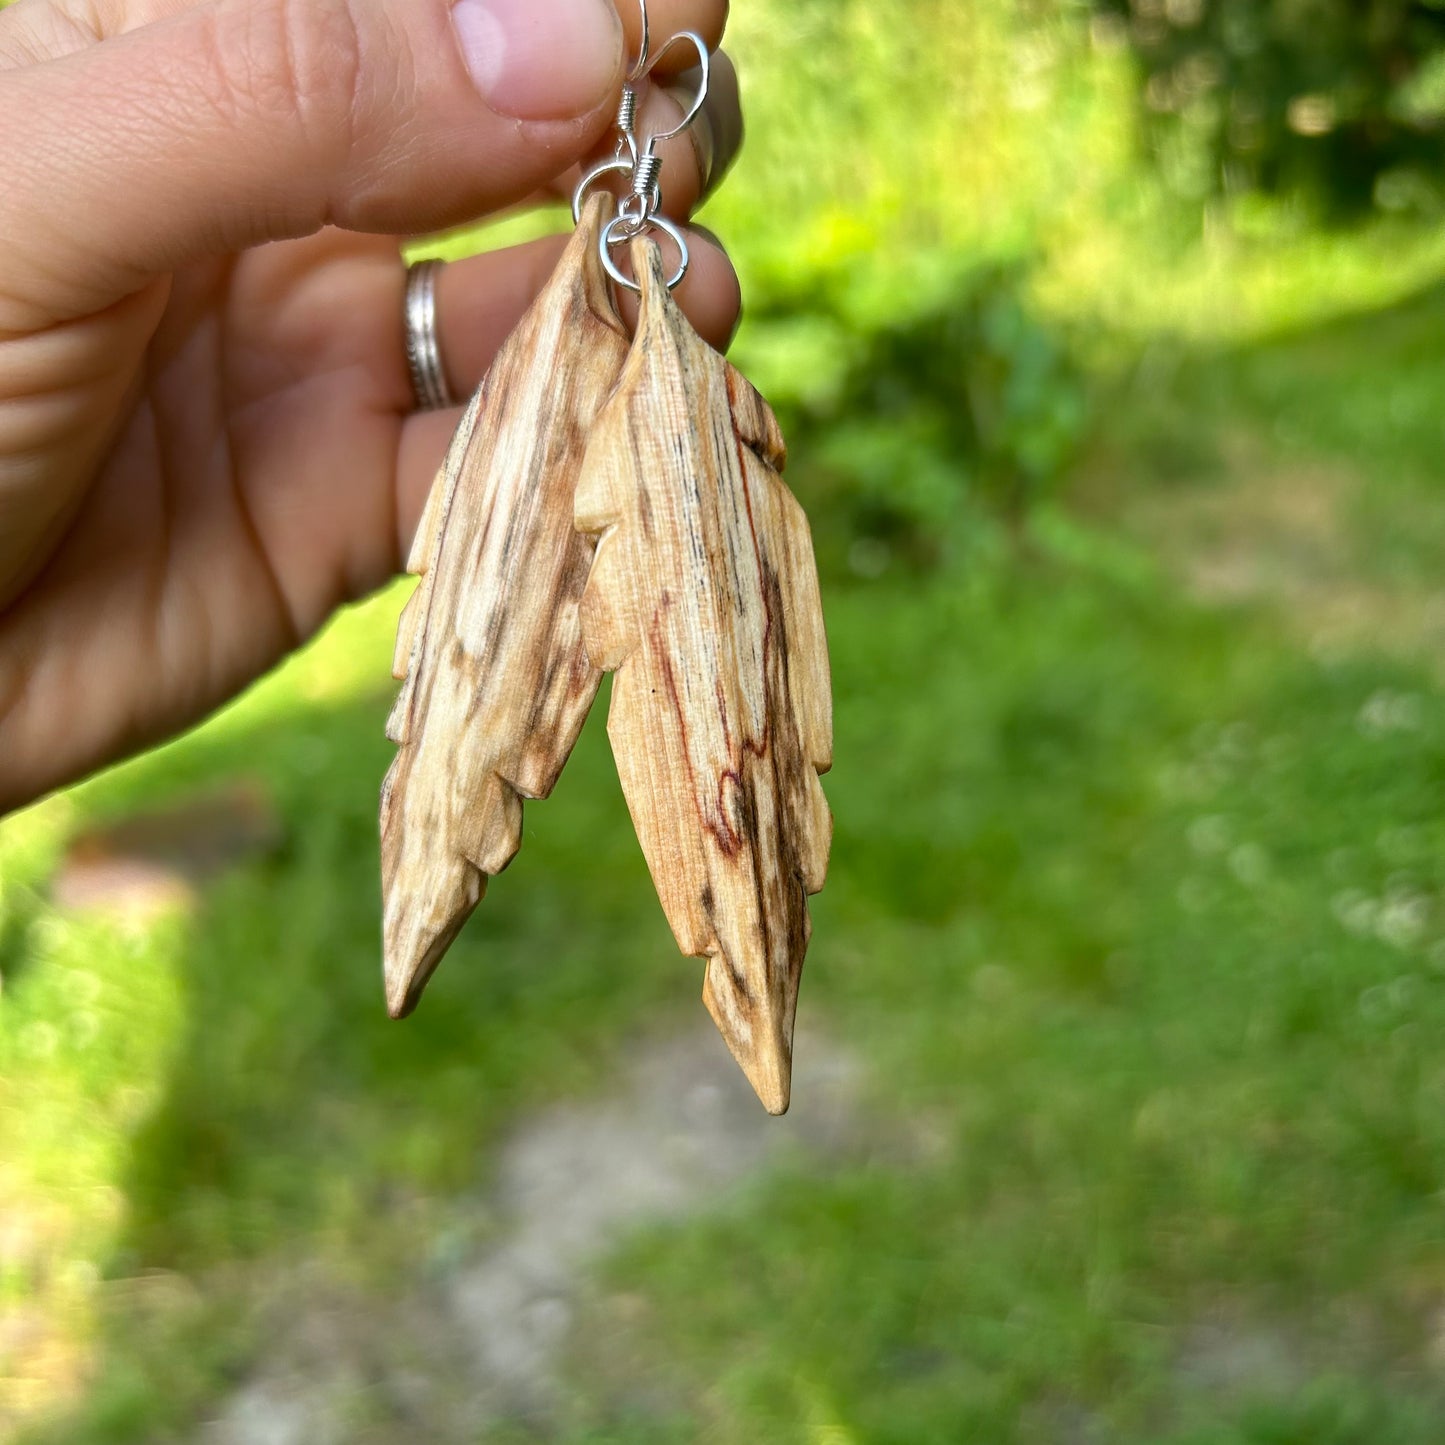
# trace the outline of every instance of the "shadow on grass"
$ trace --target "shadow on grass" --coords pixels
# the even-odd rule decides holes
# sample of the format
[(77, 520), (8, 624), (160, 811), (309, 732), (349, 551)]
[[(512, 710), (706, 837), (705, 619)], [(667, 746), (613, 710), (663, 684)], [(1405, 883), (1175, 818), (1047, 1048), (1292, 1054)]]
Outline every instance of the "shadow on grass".
[[(130, 1192), (135, 1205), (134, 1246), (146, 1262), (186, 1267), (200, 1259), (267, 1248), (300, 1228), (365, 1226), (418, 1193), (474, 1187), (484, 1174), (485, 1147), (498, 1123), (527, 1101), (595, 1083), (629, 1023), (688, 977), (686, 967), (674, 964), (645, 872), (622, 825), (621, 802), (596, 726), (579, 749), (557, 802), (529, 806), (525, 850), (492, 890), (414, 1017), (398, 1024), (386, 1019), (380, 992), (375, 792), (392, 754), (381, 733), (386, 705), (378, 701), (304, 720), (305, 762), (297, 766), (294, 722), (214, 750), (203, 765), (219, 774), (261, 768), (274, 791), (289, 837), (285, 856), (215, 890), (190, 946), (187, 969), (191, 1030), (173, 1073), (168, 1101), (139, 1140)], [(188, 1259), (173, 1223), (176, 1206), (199, 1221), (238, 1197), (253, 1211), (235, 1237), (212, 1238), (197, 1224), (197, 1257)], [(355, 1177), (337, 1181), (301, 1167), (315, 1150), (362, 1166)], [(295, 1161), (295, 1177), (279, 1178), (269, 1167), (276, 1157)]]

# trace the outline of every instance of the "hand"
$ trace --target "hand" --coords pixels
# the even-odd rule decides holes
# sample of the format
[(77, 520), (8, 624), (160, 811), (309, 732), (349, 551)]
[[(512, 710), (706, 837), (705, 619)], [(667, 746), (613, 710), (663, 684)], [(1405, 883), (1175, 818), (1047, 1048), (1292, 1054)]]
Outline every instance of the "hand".
[[(7, 166), (0, 205), (0, 812), (180, 729), (219, 705), (314, 632), (338, 605), (372, 590), (398, 571), (458, 412), (414, 415), (401, 323), (404, 276), (397, 237), (449, 227), (555, 187), (607, 136), (638, 23), (628, 0), (626, 28), (605, 0), (118, 0), (24, 0), (0, 13), (0, 126)], [(445, 366), (458, 391), (470, 390), (551, 269), (563, 242), (547, 240), (445, 268), (437, 307)], [(693, 271), (678, 296), (703, 335), (723, 346), (738, 313), (736, 281), (722, 252), (699, 238)], [(653, 37), (691, 27), (718, 41), (727, 0), (651, 0)], [(699, 151), (684, 137), (666, 155), (668, 209), (683, 217), (706, 185)], [(741, 130), (726, 65), (710, 111), (720, 153)], [(645, 122), (675, 123), (679, 103), (657, 88), (642, 99)]]

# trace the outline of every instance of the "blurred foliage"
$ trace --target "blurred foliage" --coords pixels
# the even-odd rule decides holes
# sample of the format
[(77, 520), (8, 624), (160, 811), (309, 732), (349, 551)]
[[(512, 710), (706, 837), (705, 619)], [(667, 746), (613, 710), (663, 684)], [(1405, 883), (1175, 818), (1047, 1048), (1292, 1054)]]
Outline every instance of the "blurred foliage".
[[(749, 149), (705, 218), (727, 238), (743, 278), (748, 307), (738, 357), (780, 412), (793, 443), (791, 479), (819, 516), (819, 546), (865, 576), (897, 563), (927, 565), (965, 549), (980, 520), (1001, 516), (1015, 531), (1032, 503), (1054, 494), (1087, 435), (1094, 393), (1067, 332), (1037, 301), (1040, 225), (1050, 189), (1063, 196), (1078, 157), (1108, 153), (1108, 126), (1082, 71), (1064, 63), (1079, 41), (1070, 26), (933, 0), (892, 7), (807, 0), (791, 6), (735, 6), (730, 42), (748, 62)], [(1060, 122), (1076, 126), (1073, 158), (1044, 143), (1032, 123), (1053, 102)]]
[[(753, 313), (763, 326), (774, 326), (800, 354), (794, 375), (806, 384), (774, 389), (772, 399), (815, 487), (824, 489), (829, 500), (828, 537), (845, 527), (856, 542), (850, 555), (864, 573), (885, 563), (879, 542), (918, 562), (945, 556), (983, 505), (1020, 529), (1031, 506), (1055, 492), (1083, 444), (1091, 400), (1081, 368), (1029, 300), (1027, 264), (995, 262), (941, 277), (924, 298), (901, 296), (897, 314), (865, 332), (850, 326), (845, 301), (850, 273), (816, 278), (805, 296), (764, 297)], [(815, 382), (824, 365), (838, 373), (824, 389)]]
[(1440, 212), (1445, 186), (1445, 4), (1440, 0), (1126, 0), (1099, 0), (1101, 12), (1122, 27), (1142, 63), (1142, 108), (1157, 153), (1177, 191), (1194, 198), (1259, 188), (1269, 192), (1299, 191), (1331, 211), (1358, 213), (1374, 205), (1389, 211)]

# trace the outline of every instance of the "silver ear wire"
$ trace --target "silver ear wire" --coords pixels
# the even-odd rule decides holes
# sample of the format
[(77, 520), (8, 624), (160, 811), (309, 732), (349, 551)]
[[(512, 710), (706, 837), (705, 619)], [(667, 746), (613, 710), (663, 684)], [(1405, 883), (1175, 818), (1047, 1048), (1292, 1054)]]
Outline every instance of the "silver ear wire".
[[(640, 53), (625, 82), (615, 123), (619, 138), (614, 158), (597, 164), (583, 176), (573, 196), (573, 222), (579, 224), (586, 196), (591, 187), (608, 175), (627, 175), (631, 181), (627, 192), (618, 201), (617, 213), (599, 237), (599, 249), (604, 266), (613, 280), (630, 291), (641, 291), (639, 283), (622, 272), (610, 253), (651, 228), (673, 239), (680, 253), (680, 264), (668, 284), (669, 291), (679, 285), (689, 269), (690, 255), (683, 230), (663, 215), (660, 181), (662, 162), (656, 147), (683, 134), (696, 122), (709, 97), (712, 59), (706, 42), (696, 31), (681, 31), (671, 37), (655, 54), (651, 52), (648, 0), (639, 0), (642, 28)], [(696, 97), (678, 125), (668, 131), (652, 134), (640, 148), (635, 130), (638, 108), (637, 84), (651, 75), (663, 58), (680, 42), (691, 45), (698, 54), (700, 78)]]
[(636, 60), (628, 71), (622, 90), (614, 126), (619, 135), (614, 158), (621, 160), (625, 155), (636, 165), (638, 150), (635, 134), (635, 124), (638, 106), (637, 85), (648, 72), (650, 56), (650, 22), (647, 0), (638, 0), (641, 20), (640, 48)]
[[(693, 46), (699, 57), (700, 78), (697, 96), (679, 124), (667, 131), (650, 134), (639, 154), (634, 133), (626, 132), (627, 147), (633, 158), (631, 201), (624, 199), (619, 208), (619, 218), (629, 219), (631, 236), (639, 235), (662, 209), (661, 179), (662, 159), (657, 152), (658, 146), (686, 132), (695, 122), (705, 106), (710, 90), (711, 59), (706, 42), (696, 31), (682, 31), (672, 37), (649, 59), (645, 74), (650, 76), (665, 55), (681, 41)], [(619, 144), (617, 155), (621, 157), (624, 148)]]
[(587, 194), (591, 188), (606, 176), (612, 174), (619, 174), (631, 177), (636, 169), (636, 160), (625, 157), (618, 157), (598, 163), (582, 177), (573, 197), (572, 212), (574, 225), (580, 224)]
[(647, 0), (638, 0), (641, 17), (641, 37), (640, 48), (637, 60), (628, 73), (627, 78), (629, 84), (633, 84), (647, 74), (650, 50), (650, 26)]
[(651, 152), (658, 143), (673, 139), (691, 127), (701, 113), (706, 103), (710, 89), (711, 56), (706, 42), (696, 31), (683, 31), (673, 35), (658, 52), (651, 57), (644, 73), (649, 76), (666, 54), (681, 41), (694, 46), (699, 58), (700, 80), (698, 92), (693, 104), (679, 124), (671, 130), (650, 137), (646, 148)]

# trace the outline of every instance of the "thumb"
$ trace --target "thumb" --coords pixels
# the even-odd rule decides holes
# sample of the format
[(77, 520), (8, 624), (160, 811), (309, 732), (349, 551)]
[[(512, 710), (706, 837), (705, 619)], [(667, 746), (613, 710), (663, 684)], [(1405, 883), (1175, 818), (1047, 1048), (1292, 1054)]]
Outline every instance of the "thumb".
[(50, 62), (0, 73), (0, 134), (6, 138), (6, 182), (0, 190), (0, 334), (30, 330), (98, 310), (186, 262), (337, 224), (355, 230), (407, 233), (441, 228), (522, 197), (586, 151), (605, 127), (623, 67), (621, 25), (609, 0), (205, 0), (189, 9)]

